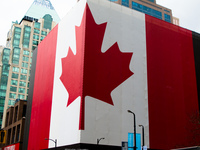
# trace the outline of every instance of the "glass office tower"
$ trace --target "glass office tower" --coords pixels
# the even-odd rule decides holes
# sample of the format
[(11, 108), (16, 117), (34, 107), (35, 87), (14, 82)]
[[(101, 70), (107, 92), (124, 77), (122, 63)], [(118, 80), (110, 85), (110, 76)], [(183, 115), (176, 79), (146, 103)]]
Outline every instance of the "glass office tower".
[(26, 13), (19, 24), (18, 22), (12, 22), (12, 26), (7, 35), (7, 39), (6, 46), (3, 50), (0, 56), (0, 60), (2, 60), (0, 64), (1, 67), (0, 70), (0, 127), (4, 127), (5, 120), (6, 114), (6, 109), (11, 106), (13, 106), (18, 99), (27, 100), (29, 88), (30, 73), (31, 69), (32, 56), (32, 52), (37, 46), (45, 37), (55, 26), (60, 20), (54, 8), (49, 0), (35, 0), (31, 6)]

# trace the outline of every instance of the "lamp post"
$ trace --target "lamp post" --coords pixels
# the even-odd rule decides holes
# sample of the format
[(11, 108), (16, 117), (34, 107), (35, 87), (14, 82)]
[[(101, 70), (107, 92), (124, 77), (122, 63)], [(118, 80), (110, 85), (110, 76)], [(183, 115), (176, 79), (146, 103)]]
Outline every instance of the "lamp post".
[(97, 146), (99, 144), (100, 140), (104, 139), (106, 138), (99, 138), (101, 139), (97, 139)]
[(136, 113), (131, 112), (133, 111), (128, 110), (127, 109), (128, 113), (132, 113), (133, 114), (134, 128), (134, 150), (136, 150), (136, 122), (135, 117), (136, 119), (135, 114)]
[(54, 142), (55, 143), (55, 147), (57, 147), (57, 139), (55, 139), (55, 141), (52, 139), (45, 138), (45, 140), (49, 140)]
[[(145, 144), (144, 139), (144, 126), (143, 125), (139, 125), (139, 127), (142, 127), (142, 141), (143, 139), (142, 147), (145, 147), (144, 146), (144, 142)], [(142, 148), (142, 149), (143, 149), (144, 148)]]

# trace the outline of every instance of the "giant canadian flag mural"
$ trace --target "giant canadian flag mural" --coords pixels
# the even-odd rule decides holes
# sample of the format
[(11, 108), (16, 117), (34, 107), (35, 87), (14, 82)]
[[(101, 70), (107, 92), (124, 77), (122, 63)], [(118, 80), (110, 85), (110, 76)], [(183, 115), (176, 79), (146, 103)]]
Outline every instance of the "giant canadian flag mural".
[(145, 145), (152, 149), (170, 149), (178, 147), (196, 145), (192, 142), (196, 137), (192, 131), (198, 126), (191, 120), (191, 116), (198, 115), (199, 109), (198, 95), (199, 79), (197, 78), (199, 74), (200, 39), (198, 34), (120, 5), (104, 0), (99, 1), (87, 0), (80, 0), (68, 13), (63, 19), (39, 45), (37, 49), (33, 53), (33, 61), (32, 65), (26, 124), (24, 145), (25, 149), (45, 149), (54, 147), (54, 143), (45, 139), (57, 139), (57, 143), (58, 147), (71, 146), (82, 143), (88, 146), (96, 144), (96, 139), (104, 137), (104, 140), (101, 141), (103, 145), (120, 149), (122, 142), (128, 141), (128, 133), (133, 133), (133, 119), (131, 115), (127, 113), (127, 109), (133, 111), (136, 115), (137, 133), (142, 132), (138, 126), (140, 124), (144, 125), (145, 129)]

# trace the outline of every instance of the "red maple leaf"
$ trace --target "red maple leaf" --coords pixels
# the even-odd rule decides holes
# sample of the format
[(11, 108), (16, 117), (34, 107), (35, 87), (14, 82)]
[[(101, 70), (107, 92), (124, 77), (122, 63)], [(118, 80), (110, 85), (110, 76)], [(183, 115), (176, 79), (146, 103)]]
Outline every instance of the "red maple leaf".
[(123, 53), (120, 51), (117, 43), (114, 44), (104, 53), (101, 52), (101, 48), (106, 27), (106, 23), (100, 24), (101, 25), (96, 24), (91, 12), (87, 4), (85, 9), (80, 27), (75, 27), (76, 35), (76, 54), (74, 55), (70, 47), (69, 48), (67, 56), (64, 58), (62, 58), (62, 74), (60, 79), (67, 90), (69, 95), (67, 106), (68, 106), (79, 96), (81, 97), (79, 130), (84, 130), (84, 122), (85, 96), (90, 96), (107, 103), (113, 105), (113, 102), (111, 96), (111, 91), (123, 82), (133, 74), (129, 69), (129, 64), (133, 53)]

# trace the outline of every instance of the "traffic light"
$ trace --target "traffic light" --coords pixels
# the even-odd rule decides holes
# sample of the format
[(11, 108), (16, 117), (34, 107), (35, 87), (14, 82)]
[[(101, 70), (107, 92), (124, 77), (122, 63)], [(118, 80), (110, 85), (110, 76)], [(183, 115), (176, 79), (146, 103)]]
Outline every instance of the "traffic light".
[(1, 130), (0, 133), (0, 144), (5, 144), (6, 138), (6, 130)]

